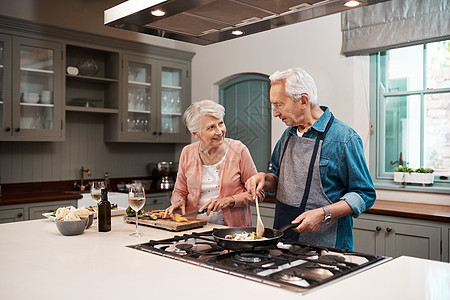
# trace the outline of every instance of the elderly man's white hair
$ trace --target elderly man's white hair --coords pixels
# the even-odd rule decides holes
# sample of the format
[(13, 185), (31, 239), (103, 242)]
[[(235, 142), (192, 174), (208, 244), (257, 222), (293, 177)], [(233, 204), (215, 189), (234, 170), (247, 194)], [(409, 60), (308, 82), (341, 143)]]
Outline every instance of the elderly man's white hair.
[(314, 106), (318, 106), (317, 88), (314, 80), (307, 72), (297, 66), (296, 68), (292, 68), (282, 71), (277, 71), (269, 77), (271, 84), (279, 83), (285, 81), (285, 91), (287, 96), (291, 98), (296, 102), (299, 100), (302, 94), (308, 94), (310, 103)]
[(201, 101), (192, 103), (185, 111), (183, 117), (183, 121), (186, 126), (191, 133), (200, 133), (202, 123), (204, 116), (210, 116), (214, 117), (218, 119), (223, 119), (225, 114), (225, 110), (223, 106), (213, 101), (209, 100), (203, 100)]

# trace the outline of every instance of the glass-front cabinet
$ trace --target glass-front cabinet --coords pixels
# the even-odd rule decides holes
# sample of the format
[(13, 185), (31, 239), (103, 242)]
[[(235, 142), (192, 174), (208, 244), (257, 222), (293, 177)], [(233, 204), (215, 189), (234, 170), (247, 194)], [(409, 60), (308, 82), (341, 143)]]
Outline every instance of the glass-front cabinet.
[[(186, 98), (189, 94), (187, 80), (187, 67), (182, 64), (167, 62), (139, 56), (123, 55), (123, 73), (122, 81), (124, 85), (122, 96), (122, 106), (119, 120), (120, 126), (114, 126), (114, 122), (110, 120), (115, 116), (110, 116), (109, 129), (105, 134), (106, 141), (154, 142), (190, 142), (190, 135), (182, 121), (182, 115), (190, 101)], [(118, 134), (114, 133), (114, 128), (118, 128)]]
[[(2, 36), (2, 53), (3, 59), (1, 75), (2, 85), (1, 99), (2, 113), (2, 140), (45, 141), (58, 141), (64, 138), (63, 128), (61, 94), (61, 45), (57, 43), (19, 37), (5, 38), (8, 36)], [(5, 64), (8, 60), (12, 65)], [(10, 83), (8, 78), (13, 79)]]
[(3, 140), (6, 138), (11, 136), (11, 82), (11, 37), (9, 36), (0, 34), (0, 122), (1, 128), (0, 135), (0, 139)]

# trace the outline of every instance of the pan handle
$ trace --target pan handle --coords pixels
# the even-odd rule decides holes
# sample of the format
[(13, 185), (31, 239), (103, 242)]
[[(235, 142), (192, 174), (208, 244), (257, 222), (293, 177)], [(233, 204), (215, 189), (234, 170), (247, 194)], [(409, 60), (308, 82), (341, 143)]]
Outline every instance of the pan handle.
[(298, 224), (288, 224), (284, 226), (279, 229), (279, 230), (283, 232), (290, 228), (294, 228), (300, 225)]

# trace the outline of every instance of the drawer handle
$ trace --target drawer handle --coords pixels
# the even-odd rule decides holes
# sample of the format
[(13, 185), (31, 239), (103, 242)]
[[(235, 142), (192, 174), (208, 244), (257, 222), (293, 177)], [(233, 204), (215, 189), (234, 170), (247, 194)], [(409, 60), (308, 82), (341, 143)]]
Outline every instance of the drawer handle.
[(16, 216), (20, 218), (23, 216), (23, 213), (20, 213)]
[(157, 203), (157, 199), (154, 199), (153, 202), (153, 204), (156, 204)]
[(376, 231), (381, 231), (381, 227), (380, 226), (376, 226)]
[(392, 230), (392, 229), (389, 225), (386, 229), (387, 232), (391, 232)]

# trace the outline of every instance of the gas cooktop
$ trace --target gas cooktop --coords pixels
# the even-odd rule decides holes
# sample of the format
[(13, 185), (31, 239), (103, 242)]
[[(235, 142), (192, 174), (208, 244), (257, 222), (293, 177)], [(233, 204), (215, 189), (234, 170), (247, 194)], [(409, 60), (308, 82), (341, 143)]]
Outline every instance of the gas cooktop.
[(268, 247), (255, 248), (250, 251), (227, 250), (216, 243), (211, 231), (206, 232), (178, 235), (168, 239), (158, 240), (151, 240), (146, 243), (128, 246), (128, 247), (187, 263), (213, 270), (300, 293), (305, 293), (334, 281), (342, 279), (382, 263), (390, 259), (386, 257), (370, 255), (357, 252), (319, 246), (309, 245), (297, 242), (282, 240), (274, 246)]

